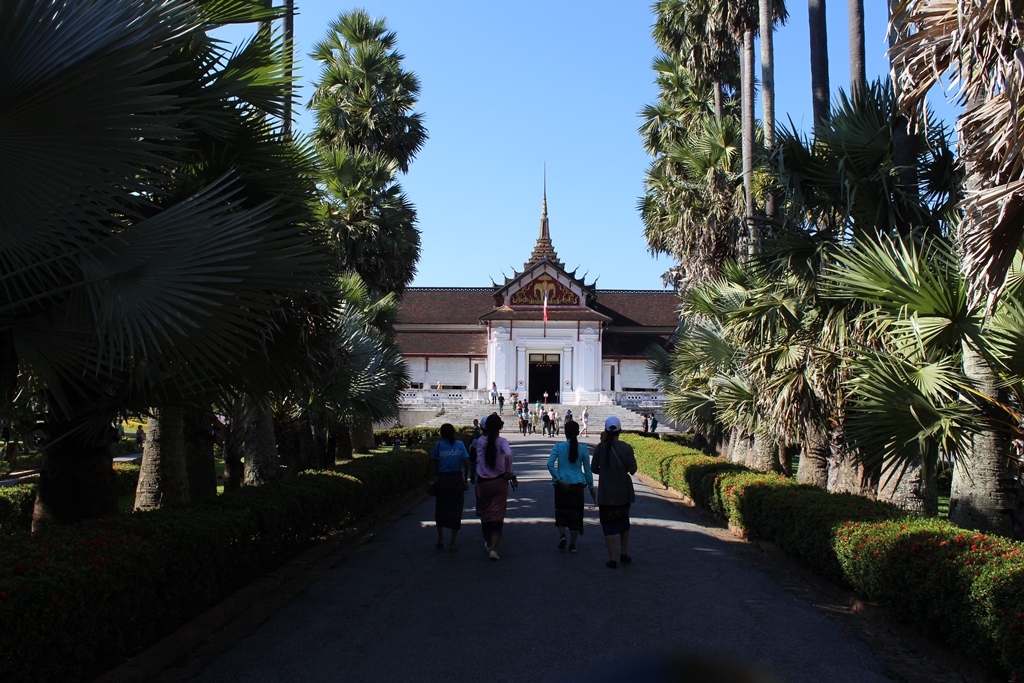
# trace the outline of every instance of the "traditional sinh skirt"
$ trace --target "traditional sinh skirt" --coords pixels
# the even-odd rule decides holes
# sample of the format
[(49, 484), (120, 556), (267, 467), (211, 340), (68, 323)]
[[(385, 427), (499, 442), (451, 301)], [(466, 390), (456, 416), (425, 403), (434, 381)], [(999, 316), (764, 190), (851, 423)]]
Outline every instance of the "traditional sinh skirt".
[(599, 505), (599, 513), (600, 521), (604, 535), (609, 536), (623, 533), (629, 530), (630, 526), (629, 511), (630, 513), (630, 504), (624, 505)]
[(571, 531), (582, 534), (584, 529), (583, 524), (584, 519), (585, 489), (583, 484), (579, 483), (565, 487), (556, 484), (554, 488), (555, 524), (559, 527), (566, 527)]
[(478, 513), (480, 517), (484, 536), (501, 535), (502, 528), (507, 508), (508, 488), (508, 480), (503, 476), (491, 478), (478, 478), (476, 485), (477, 503)]
[(461, 528), (462, 515), (465, 499), (464, 475), (460, 472), (442, 472), (437, 475), (435, 506), (435, 520), (439, 527), (456, 530)]

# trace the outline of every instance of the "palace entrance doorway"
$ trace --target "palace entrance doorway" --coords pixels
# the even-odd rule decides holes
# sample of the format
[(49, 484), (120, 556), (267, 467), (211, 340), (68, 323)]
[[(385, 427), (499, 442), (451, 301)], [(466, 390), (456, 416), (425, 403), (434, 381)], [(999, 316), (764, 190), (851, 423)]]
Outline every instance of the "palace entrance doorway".
[(529, 354), (529, 375), (528, 379), (529, 393), (528, 400), (532, 403), (544, 400), (543, 392), (548, 391), (548, 403), (557, 403), (556, 393), (559, 389), (560, 375), (560, 354)]

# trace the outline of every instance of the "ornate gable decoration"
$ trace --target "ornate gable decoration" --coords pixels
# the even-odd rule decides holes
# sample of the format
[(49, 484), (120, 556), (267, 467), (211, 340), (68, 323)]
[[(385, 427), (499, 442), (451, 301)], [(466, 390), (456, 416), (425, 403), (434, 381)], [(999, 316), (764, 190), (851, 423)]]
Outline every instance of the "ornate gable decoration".
[(580, 306), (579, 296), (548, 273), (542, 273), (515, 292), (510, 298), (510, 305), (539, 306), (543, 305), (545, 290), (548, 294), (548, 306)]

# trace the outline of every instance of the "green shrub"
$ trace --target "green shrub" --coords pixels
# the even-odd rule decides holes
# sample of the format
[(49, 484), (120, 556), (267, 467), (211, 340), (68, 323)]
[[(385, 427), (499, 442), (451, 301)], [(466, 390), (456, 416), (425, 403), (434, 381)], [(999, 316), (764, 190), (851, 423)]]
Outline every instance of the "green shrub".
[(30, 528), (35, 495), (36, 483), (23, 483), (17, 485), (0, 487), (0, 534), (8, 534), (21, 530), (26, 530)]
[(988, 667), (996, 663), (1005, 672), (1024, 677), (1024, 544), (965, 530), (935, 519), (910, 518), (894, 506), (846, 494), (833, 494), (772, 474), (756, 473), (728, 461), (696, 454), (690, 449), (644, 437), (624, 436), (634, 449), (641, 472), (688, 495), (695, 503), (718, 514), (761, 539), (771, 541), (800, 561), (884, 607), (895, 618), (912, 624)]
[[(44, 530), (38, 534), (16, 533), (4, 538), (4, 552), (0, 557), (0, 680), (87, 680), (148, 646), (250, 580), (253, 576), (269, 571), (317, 539), (342, 527), (391, 498), (423, 483), (431, 466), (424, 452), (399, 452), (357, 459), (330, 472), (308, 472), (258, 487), (249, 487), (200, 505), (129, 514)], [(131, 469), (118, 465), (125, 472), (118, 477), (129, 480)]]
[(1024, 608), (1024, 546), (1002, 538), (964, 530), (947, 522), (931, 519), (907, 519), (874, 524), (846, 524), (837, 537), (837, 552), (847, 577), (857, 592), (885, 607), (897, 619), (912, 624), (954, 649), (983, 662), (999, 661), (1013, 673), (1024, 674), (1024, 659), (1021, 655), (1020, 614)]
[[(423, 448), (429, 451), (435, 442), (440, 440), (440, 428), (435, 426), (423, 426), (419, 427), (397, 428), (374, 431), (376, 448), (392, 446), (399, 439), (401, 445), (408, 448)], [(468, 446), (472, 439), (471, 435), (472, 431), (472, 426), (455, 425), (456, 438), (460, 439)]]

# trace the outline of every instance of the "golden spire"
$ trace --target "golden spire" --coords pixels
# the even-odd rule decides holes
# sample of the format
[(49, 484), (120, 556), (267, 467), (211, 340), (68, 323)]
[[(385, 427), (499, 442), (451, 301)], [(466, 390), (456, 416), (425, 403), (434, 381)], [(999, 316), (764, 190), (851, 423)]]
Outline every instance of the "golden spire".
[(546, 192), (546, 166), (545, 164), (543, 191), (542, 214), (540, 221), (540, 230), (538, 239), (529, 261), (525, 264), (524, 268), (528, 268), (544, 258), (560, 268), (565, 268), (559, 260), (553, 248), (550, 236)]

